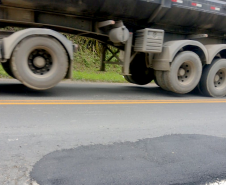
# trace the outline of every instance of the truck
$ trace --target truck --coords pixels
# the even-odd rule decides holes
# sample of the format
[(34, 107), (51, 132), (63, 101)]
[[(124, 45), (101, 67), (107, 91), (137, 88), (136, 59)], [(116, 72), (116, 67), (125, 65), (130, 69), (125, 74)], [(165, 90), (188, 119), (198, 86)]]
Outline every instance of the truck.
[[(73, 53), (77, 51), (78, 47), (61, 34), (63, 32), (96, 39), (105, 46), (102, 54), (104, 59), (106, 49), (109, 49), (118, 60), (117, 64), (122, 65), (122, 74), (129, 83), (141, 85), (146, 85), (154, 80), (162, 89), (181, 94), (186, 94), (197, 88), (204, 96), (221, 97), (226, 96), (226, 0), (94, 0), (0, 0), (0, 24), (1, 28), (8, 26), (22, 27), (26, 29), (14, 32), (0, 31), (0, 61), (5, 71), (11, 76), (30, 88), (38, 90), (45, 90), (53, 87), (64, 78), (71, 78), (72, 70)], [(119, 56), (108, 47), (109, 44), (115, 47), (121, 52)], [(102, 65), (107, 63), (103, 58)]]

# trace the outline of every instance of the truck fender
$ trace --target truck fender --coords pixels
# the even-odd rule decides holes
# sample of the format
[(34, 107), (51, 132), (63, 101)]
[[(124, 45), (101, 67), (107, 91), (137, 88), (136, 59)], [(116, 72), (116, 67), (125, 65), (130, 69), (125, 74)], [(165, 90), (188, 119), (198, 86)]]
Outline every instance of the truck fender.
[(226, 44), (214, 44), (212, 45), (205, 45), (206, 48), (208, 52), (209, 56), (209, 57), (206, 64), (211, 64), (215, 56), (219, 53), (224, 50), (226, 50)]
[(72, 42), (67, 39), (66, 37), (59, 33), (55, 31), (49, 29), (35, 28), (30, 28), (24, 30), (18, 31), (7, 37), (3, 39), (3, 49), (2, 58), (6, 59), (10, 59), (13, 51), (16, 46), (25, 38), (31, 36), (39, 35), (44, 35), (51, 36), (58, 40), (62, 45), (65, 49), (69, 56), (70, 60), (73, 60), (73, 47)]
[(205, 46), (201, 43), (197, 41), (187, 40), (180, 40), (176, 41), (171, 41), (164, 43), (162, 52), (158, 54), (155, 54), (153, 61), (153, 69), (157, 70), (168, 71), (170, 70), (170, 64), (173, 60), (176, 55), (183, 47), (188, 46), (196, 46), (202, 50), (205, 56), (205, 61), (208, 61), (208, 52)]

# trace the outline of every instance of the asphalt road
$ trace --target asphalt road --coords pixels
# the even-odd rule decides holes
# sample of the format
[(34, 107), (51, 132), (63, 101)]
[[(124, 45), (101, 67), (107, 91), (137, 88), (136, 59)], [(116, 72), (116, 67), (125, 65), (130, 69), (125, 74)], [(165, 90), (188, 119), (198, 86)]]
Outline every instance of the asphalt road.
[(195, 93), (180, 95), (166, 92), (153, 85), (141, 87), (129, 84), (109, 84), (64, 82), (52, 89), (39, 92), (28, 89), (16, 81), (12, 80), (0, 80), (0, 185), (25, 185), (36, 184), (45, 185), (116, 184), (114, 185), (127, 184), (133, 185), (154, 184), (226, 184), (226, 154), (226, 98), (218, 99), (203, 97)]

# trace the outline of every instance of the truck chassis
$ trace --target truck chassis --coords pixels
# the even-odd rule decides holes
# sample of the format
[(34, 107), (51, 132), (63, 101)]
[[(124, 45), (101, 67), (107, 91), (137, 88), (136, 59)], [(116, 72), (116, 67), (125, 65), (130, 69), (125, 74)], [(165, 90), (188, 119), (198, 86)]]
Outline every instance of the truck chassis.
[[(105, 45), (112, 45), (116, 47), (120, 50), (120, 58), (113, 53), (119, 60), (118, 64), (122, 65), (122, 72), (125, 78), (128, 82), (140, 85), (144, 85), (150, 83), (153, 79), (162, 89), (181, 94), (186, 94), (197, 87), (204, 96), (221, 97), (226, 96), (226, 51), (225, 36), (226, 28), (223, 26), (226, 21), (226, 2), (217, 0), (199, 0), (195, 1), (187, 0), (125, 0), (121, 2), (128, 5), (127, 9), (134, 8), (127, 15), (124, 11), (110, 14), (111, 9), (103, 9), (106, 7), (117, 2), (107, 0), (102, 2), (107, 6), (104, 6), (94, 13), (86, 13), (82, 12), (78, 13), (71, 11), (60, 11), (59, 4), (49, 1), (49, 3), (53, 3), (53, 9), (48, 9), (46, 5), (42, 0), (37, 3), (37, 7), (30, 6), (26, 1), (18, 0), (18, 4), (13, 2), (13, 0), (3, 0), (0, 6), (0, 27), (13, 26), (25, 27), (25, 29), (12, 33), (1, 31), (0, 36), (1, 40), (0, 45), (1, 50), (0, 55), (2, 66), (9, 75), (17, 79), (27, 86), (37, 90), (43, 90), (51, 88), (64, 78), (70, 78), (72, 69), (73, 53), (77, 51), (78, 46), (65, 38), (60, 32), (64, 32), (97, 39)], [(141, 12), (138, 15), (130, 13), (132, 12)], [(87, 4), (92, 1), (84, 0)], [(79, 10), (79, 1), (76, 1)], [(139, 8), (143, 8), (143, 13)]]

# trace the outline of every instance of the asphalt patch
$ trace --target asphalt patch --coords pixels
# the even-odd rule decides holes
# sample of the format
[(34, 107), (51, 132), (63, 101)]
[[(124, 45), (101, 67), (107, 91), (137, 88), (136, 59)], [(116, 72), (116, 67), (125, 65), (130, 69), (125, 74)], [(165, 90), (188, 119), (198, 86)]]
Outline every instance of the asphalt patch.
[(99, 145), (83, 146), (73, 149), (68, 150), (56, 151), (45, 156), (38, 162), (35, 165), (31, 173), (31, 178), (41, 185), (123, 185), (143, 185), (170, 184), (174, 185), (185, 184), (191, 185), (208, 183), (221, 180), (226, 179), (226, 139), (217, 137), (198, 135), (169, 135), (161, 137), (141, 140), (136, 142), (131, 142), (117, 143), (110, 145)]

